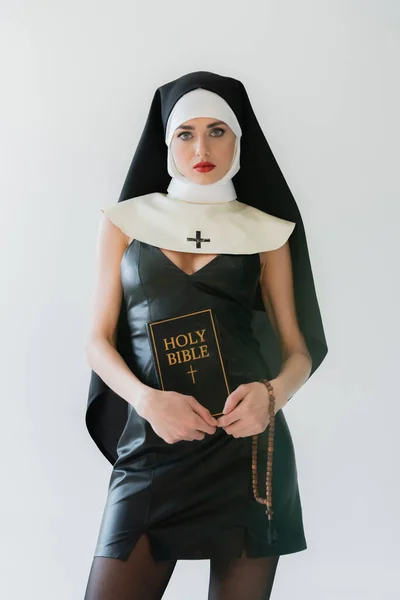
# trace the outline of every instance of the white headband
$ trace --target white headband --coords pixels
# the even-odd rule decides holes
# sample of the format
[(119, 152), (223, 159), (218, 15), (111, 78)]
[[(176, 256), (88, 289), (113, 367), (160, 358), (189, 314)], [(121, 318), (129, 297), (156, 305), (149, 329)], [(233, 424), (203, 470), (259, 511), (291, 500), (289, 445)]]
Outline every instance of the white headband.
[[(242, 134), (242, 130), (235, 114), (229, 105), (222, 97), (215, 93), (201, 88), (198, 88), (183, 95), (175, 104), (168, 118), (166, 129), (165, 142), (168, 147), (168, 153), (167, 164), (168, 172), (172, 178), (168, 188), (168, 196), (194, 202), (222, 202), (236, 199), (235, 189), (231, 180), (240, 168), (240, 138)], [(224, 177), (214, 183), (202, 185), (192, 182), (179, 172), (174, 161), (170, 146), (174, 133), (177, 127), (188, 120), (199, 117), (206, 117), (213, 118), (223, 121), (232, 129), (236, 136), (234, 153), (231, 167)]]

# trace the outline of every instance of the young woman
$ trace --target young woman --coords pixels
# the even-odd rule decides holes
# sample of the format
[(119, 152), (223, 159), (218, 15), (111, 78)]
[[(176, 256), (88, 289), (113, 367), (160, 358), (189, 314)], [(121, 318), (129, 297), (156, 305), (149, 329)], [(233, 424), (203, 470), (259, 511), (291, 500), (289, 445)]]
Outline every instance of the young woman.
[[(243, 85), (238, 80), (208, 72), (190, 73), (157, 89), (118, 203), (104, 208), (99, 233), (93, 315), (87, 342), (87, 356), (92, 369), (86, 420), (90, 435), (113, 466), (105, 507), (84, 600), (161, 599), (178, 559), (210, 559), (209, 600), (269, 599), (279, 557), (306, 549), (293, 443), (282, 408), (320, 365), (328, 352), (300, 213), (254, 114)], [(149, 332), (149, 324), (210, 310), (217, 325), (221, 356), (228, 385), (220, 413), (215, 413), (214, 380), (201, 361), (188, 361), (188, 374), (199, 369), (210, 393), (199, 400), (196, 395), (163, 387)]]

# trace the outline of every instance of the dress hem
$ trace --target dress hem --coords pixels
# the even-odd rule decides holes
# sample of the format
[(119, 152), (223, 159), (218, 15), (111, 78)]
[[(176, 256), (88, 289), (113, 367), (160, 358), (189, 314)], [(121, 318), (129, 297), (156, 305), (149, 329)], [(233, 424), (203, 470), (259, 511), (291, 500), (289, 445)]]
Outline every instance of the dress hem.
[[(179, 551), (178, 549), (169, 551), (157, 551), (152, 548), (153, 559), (157, 562), (169, 560), (200, 560), (223, 559), (232, 559), (241, 558), (242, 550), (245, 549), (247, 558), (257, 558), (286, 555), (292, 554), (306, 550), (308, 547), (306, 541), (302, 540), (297, 543), (287, 544), (274, 544), (272, 547), (267, 544), (260, 543), (257, 549), (249, 547), (244, 543), (239, 553), (231, 549), (226, 552), (219, 552), (217, 553), (204, 551), (202, 552), (195, 551), (189, 552)], [(113, 551), (112, 549), (103, 547), (96, 549), (94, 556), (100, 556), (118, 559), (127, 561), (138, 540), (137, 540), (125, 550)]]

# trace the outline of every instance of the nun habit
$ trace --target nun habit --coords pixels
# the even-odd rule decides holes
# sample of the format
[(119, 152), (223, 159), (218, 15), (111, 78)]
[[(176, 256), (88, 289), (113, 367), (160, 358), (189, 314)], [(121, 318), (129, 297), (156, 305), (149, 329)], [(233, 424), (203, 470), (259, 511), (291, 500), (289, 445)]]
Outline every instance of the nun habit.
[[(279, 341), (263, 304), (259, 282), (260, 252), (277, 248), (289, 240), (297, 319), (312, 360), (311, 377), (326, 356), (327, 348), (301, 214), (258, 122), (243, 84), (239, 80), (204, 71), (187, 74), (156, 89), (143, 131), (118, 201), (102, 211), (131, 239), (121, 261), (123, 296), (117, 329), (116, 348), (136, 376), (148, 386), (159, 388), (144, 323), (212, 306), (218, 320), (224, 359), (232, 392), (239, 384), (278, 376), (282, 363)], [(154, 560), (230, 557), (258, 557), (293, 553), (307, 548), (303, 525), (294, 448), (283, 410), (276, 412), (273, 478), (274, 535), (271, 541), (264, 507), (253, 498), (251, 468), (251, 437), (234, 438), (221, 429), (199, 441), (166, 444), (128, 402), (111, 390), (96, 372), (91, 372), (85, 422), (92, 439), (113, 467), (95, 554), (126, 560), (143, 531), (149, 535)], [(228, 123), (237, 135), (231, 171), (217, 184), (193, 185), (177, 171), (168, 144), (177, 125), (195, 116), (216, 117)], [(190, 276), (178, 268), (159, 248), (219, 255)], [(258, 436), (258, 477), (260, 494), (264, 496), (268, 428)], [(205, 91), (202, 114), (194, 113), (200, 90)], [(222, 108), (212, 115), (212, 95), (217, 95)]]

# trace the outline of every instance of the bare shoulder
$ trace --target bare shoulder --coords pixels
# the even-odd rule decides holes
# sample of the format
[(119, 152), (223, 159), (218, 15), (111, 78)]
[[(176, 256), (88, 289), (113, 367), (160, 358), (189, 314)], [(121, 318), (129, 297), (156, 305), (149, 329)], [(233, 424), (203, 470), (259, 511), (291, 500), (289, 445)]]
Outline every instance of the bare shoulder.
[(101, 212), (102, 214), (98, 230), (97, 249), (101, 246), (106, 247), (106, 249), (112, 252), (121, 252), (121, 248), (123, 250), (122, 254), (132, 239), (116, 224), (113, 221), (102, 209)]
[(289, 241), (288, 240), (281, 246), (274, 250), (263, 251), (259, 253), (260, 259), (260, 281), (264, 281), (265, 285), (267, 284), (267, 280), (271, 281), (280, 274), (284, 277), (288, 278), (291, 274), (291, 257)]
[(87, 337), (87, 343), (98, 338), (106, 339), (115, 345), (116, 339), (116, 331), (123, 293), (120, 274), (121, 261), (128, 244), (128, 236), (103, 213), (99, 224), (96, 251), (96, 264), (95, 283), (92, 302), (91, 321)]

